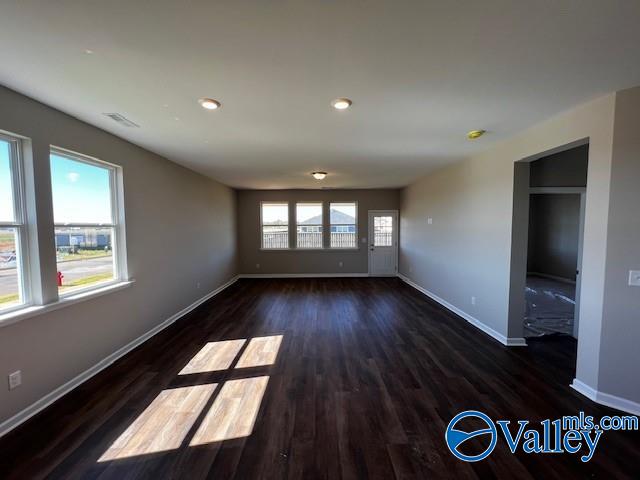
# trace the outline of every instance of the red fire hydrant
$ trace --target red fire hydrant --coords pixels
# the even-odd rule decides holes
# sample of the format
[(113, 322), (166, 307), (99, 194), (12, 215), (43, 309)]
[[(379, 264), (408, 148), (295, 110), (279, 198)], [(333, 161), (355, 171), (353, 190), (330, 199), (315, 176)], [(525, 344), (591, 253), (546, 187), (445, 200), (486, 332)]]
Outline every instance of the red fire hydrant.
[(57, 273), (57, 284), (59, 287), (62, 286), (63, 283), (62, 283), (64, 276), (59, 270)]

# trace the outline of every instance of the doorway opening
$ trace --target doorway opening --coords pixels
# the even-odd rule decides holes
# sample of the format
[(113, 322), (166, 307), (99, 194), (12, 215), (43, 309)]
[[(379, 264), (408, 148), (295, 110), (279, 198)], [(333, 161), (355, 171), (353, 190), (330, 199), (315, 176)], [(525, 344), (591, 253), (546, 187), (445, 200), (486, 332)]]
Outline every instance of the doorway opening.
[[(580, 287), (589, 147), (587, 138), (580, 141), (516, 162), (514, 173), (514, 191), (511, 270), (508, 331), (510, 340), (517, 344), (526, 344), (535, 349), (541, 343), (553, 343), (558, 352), (573, 358), (574, 366), (579, 326)], [(549, 351), (542, 347), (539, 351)]]
[(568, 335), (578, 338), (579, 311), (576, 307), (579, 302), (579, 278), (581, 267), (582, 237), (583, 232), (588, 158), (588, 144), (586, 144), (538, 159), (529, 163), (529, 223), (527, 243), (527, 272), (525, 294), (524, 337), (540, 337), (548, 335)]

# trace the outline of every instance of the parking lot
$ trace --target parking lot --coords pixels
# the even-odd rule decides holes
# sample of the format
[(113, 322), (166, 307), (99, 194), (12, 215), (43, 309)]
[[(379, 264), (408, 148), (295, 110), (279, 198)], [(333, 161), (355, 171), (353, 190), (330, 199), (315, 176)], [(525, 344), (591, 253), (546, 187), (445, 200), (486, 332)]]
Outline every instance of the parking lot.
[[(58, 263), (58, 267), (64, 276), (63, 281), (63, 285), (70, 284), (92, 277), (107, 275), (113, 271), (113, 260), (111, 255), (106, 255), (98, 257), (66, 261)], [(0, 302), (3, 297), (16, 294), (18, 290), (18, 284), (17, 271), (14, 265), (8, 268), (0, 268)]]

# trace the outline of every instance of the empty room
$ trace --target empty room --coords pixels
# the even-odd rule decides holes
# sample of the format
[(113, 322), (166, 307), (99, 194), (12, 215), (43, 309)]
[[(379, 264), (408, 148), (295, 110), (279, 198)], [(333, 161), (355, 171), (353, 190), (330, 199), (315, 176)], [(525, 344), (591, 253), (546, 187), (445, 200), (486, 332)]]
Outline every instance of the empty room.
[(0, 2), (0, 479), (533, 479), (640, 479), (640, 4), (637, 0), (337, 1), (4, 0)]

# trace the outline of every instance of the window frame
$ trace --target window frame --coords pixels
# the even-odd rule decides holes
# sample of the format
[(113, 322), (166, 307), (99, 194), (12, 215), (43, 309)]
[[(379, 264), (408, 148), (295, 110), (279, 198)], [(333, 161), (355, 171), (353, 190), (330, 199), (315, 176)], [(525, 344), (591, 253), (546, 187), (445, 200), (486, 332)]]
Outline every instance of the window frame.
[[(109, 170), (109, 176), (111, 223), (55, 223), (54, 213), (52, 213), (54, 232), (58, 228), (110, 228), (112, 232), (113, 270), (114, 275), (112, 279), (64, 292), (57, 288), (58, 298), (63, 299), (114, 285), (128, 280), (126, 256), (126, 247), (124, 213), (123, 176), (122, 167), (93, 157), (58, 147), (51, 146), (49, 150), (49, 162), (51, 162), (51, 156), (56, 155), (74, 161)], [(54, 200), (52, 191), (51, 208), (54, 209)], [(50, 174), (50, 183), (53, 180)], [(57, 264), (57, 251), (56, 253), (56, 266)]]
[[(290, 202), (288, 201), (270, 200), (260, 201), (259, 208), (259, 240), (260, 250), (269, 251), (280, 251), (291, 250), (291, 219)], [(263, 209), (264, 205), (286, 205), (287, 217), (286, 232), (287, 230), (287, 247), (264, 247), (264, 230)]]
[[(303, 200), (305, 201), (297, 201), (294, 203), (295, 221), (294, 227), (295, 229), (295, 249), (307, 251), (312, 250), (322, 250), (324, 246), (324, 240), (325, 236), (324, 227), (324, 221), (325, 219), (324, 214), (324, 210), (325, 202), (321, 201)], [(320, 234), (321, 242), (319, 247), (300, 247), (298, 244), (298, 227), (303, 225), (298, 225), (298, 211), (297, 209), (298, 205), (320, 205), (320, 223), (318, 224), (306, 225), (309, 226), (319, 226), (321, 231), (320, 230)]]
[[(329, 228), (328, 231), (329, 238), (328, 240), (329, 250), (359, 250), (359, 238), (358, 234), (359, 228), (358, 229), (359, 208), (358, 201), (353, 200), (349, 201), (328, 201), (328, 216), (329, 214), (328, 223)], [(354, 224), (355, 230), (354, 234), (355, 238), (355, 246), (349, 247), (333, 247), (331, 244), (331, 226), (339, 226), (352, 225), (350, 224), (345, 224), (341, 223), (331, 224), (331, 204), (354, 204), (355, 208), (355, 215)]]
[(16, 243), (16, 269), (18, 277), (18, 292), (20, 303), (4, 308), (0, 308), (0, 315), (2, 315), (29, 307), (33, 304), (29, 251), (27, 207), (25, 189), (25, 179), (23, 150), (23, 144), (21, 138), (0, 132), (0, 139), (9, 144), (9, 159), (11, 175), (13, 222), (0, 221), (0, 228), (15, 229)]

